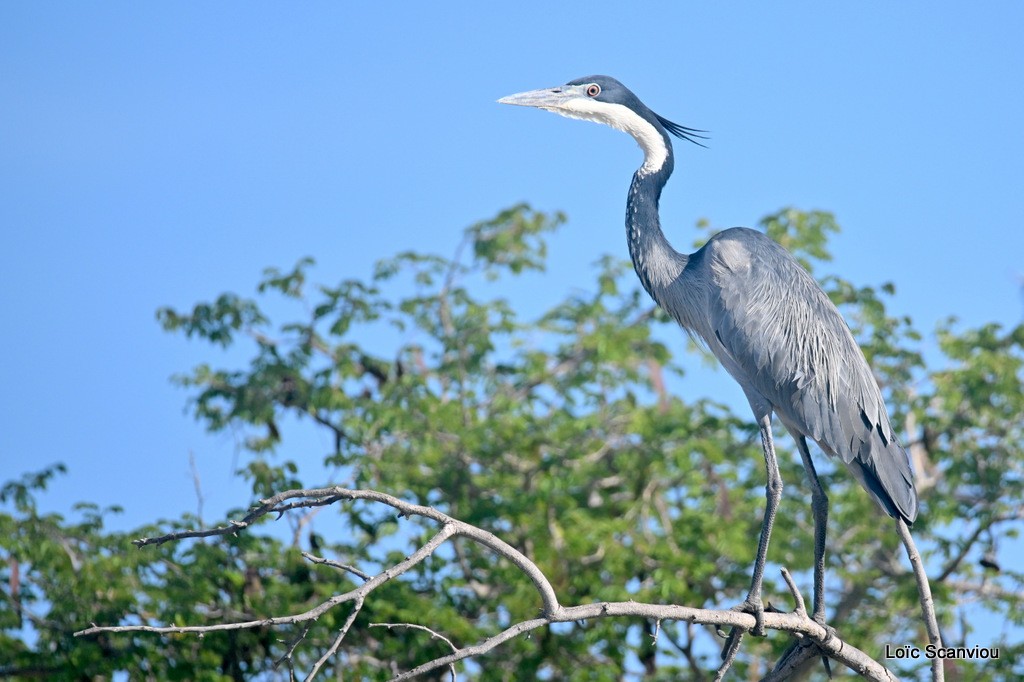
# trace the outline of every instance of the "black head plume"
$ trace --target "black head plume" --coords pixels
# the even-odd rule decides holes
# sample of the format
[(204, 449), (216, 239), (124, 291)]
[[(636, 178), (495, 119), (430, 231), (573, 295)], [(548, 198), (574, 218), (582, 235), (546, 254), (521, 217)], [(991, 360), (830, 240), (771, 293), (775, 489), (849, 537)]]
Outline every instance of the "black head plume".
[(677, 124), (656, 114), (654, 114), (663, 127), (670, 133), (677, 137), (688, 141), (702, 147), (706, 148), (706, 145), (698, 140), (709, 140), (709, 136), (705, 134), (708, 131), (691, 128)]

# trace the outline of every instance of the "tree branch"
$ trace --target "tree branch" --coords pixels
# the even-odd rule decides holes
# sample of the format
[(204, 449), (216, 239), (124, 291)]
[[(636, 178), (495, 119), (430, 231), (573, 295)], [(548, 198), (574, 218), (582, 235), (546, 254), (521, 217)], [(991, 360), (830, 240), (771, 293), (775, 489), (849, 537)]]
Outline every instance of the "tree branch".
[(328, 659), (336, 653), (346, 635), (362, 608), (364, 601), (364, 596), (360, 595), (357, 599), (353, 610), (341, 628), (338, 635), (328, 650), (318, 659), (305, 679), (306, 682), (310, 682), (315, 676), (319, 670)]
[[(74, 633), (75, 636), (91, 635), (101, 632), (149, 632), (162, 634), (179, 633), (193, 633), (202, 634), (217, 631), (248, 629), (274, 625), (294, 624), (316, 619), (335, 606), (354, 600), (361, 604), (367, 595), (382, 584), (404, 573), (427, 558), (450, 537), (456, 533), (455, 526), (446, 523), (431, 540), (406, 559), (370, 579), (358, 588), (332, 598), (305, 612), (289, 616), (277, 617), (204, 626), (168, 626), (162, 627), (142, 625), (120, 626), (94, 626)], [(226, 534), (232, 532), (232, 528), (224, 528)], [(159, 544), (161, 539), (157, 538), (151, 544)]]
[(940, 583), (946, 581), (959, 567), (962, 562), (984, 532), (1001, 523), (1024, 519), (1024, 506), (1010, 513), (993, 516), (979, 523), (972, 534), (964, 541), (958, 553), (948, 561), (939, 574), (935, 581)]
[[(755, 626), (754, 616), (742, 612), (634, 602), (602, 602), (565, 607), (559, 604), (555, 591), (539, 567), (523, 554), (490, 532), (451, 517), (431, 507), (413, 504), (387, 494), (370, 490), (354, 490), (335, 487), (285, 491), (262, 501), (239, 521), (202, 531), (181, 531), (153, 538), (143, 538), (133, 542), (139, 547), (190, 538), (235, 534), (267, 515), (280, 515), (291, 509), (319, 507), (345, 500), (374, 502), (391, 507), (404, 517), (419, 516), (440, 524), (438, 532), (409, 557), (371, 577), (342, 564), (306, 555), (309, 560), (351, 572), (366, 581), (359, 587), (335, 596), (302, 613), (287, 616), (202, 626), (93, 626), (75, 633), (79, 637), (98, 633), (149, 632), (161, 634), (180, 633), (203, 633), (311, 622), (330, 609), (347, 602), (353, 602), (353, 609), (330, 647), (318, 660), (306, 679), (310, 680), (340, 647), (370, 593), (382, 584), (403, 574), (429, 557), (448, 539), (458, 536), (469, 538), (511, 562), (532, 581), (542, 605), (540, 617), (516, 623), (499, 633), (476, 644), (458, 648), (448, 639), (424, 626), (405, 624), (401, 626), (425, 630), (448, 643), (453, 652), (394, 676), (393, 681), (407, 680), (438, 668), (449, 667), (454, 678), (456, 662), (487, 653), (513, 638), (551, 624), (604, 618), (627, 617), (749, 629)], [(868, 680), (890, 682), (896, 679), (892, 673), (861, 650), (842, 640), (808, 617), (801, 597), (791, 579), (784, 573), (798, 609), (792, 613), (766, 612), (763, 619), (766, 628), (789, 632), (807, 641), (812, 656), (823, 655), (841, 663)], [(293, 648), (305, 635), (305, 630), (284, 656), (290, 661)]]
[(341, 571), (352, 573), (364, 581), (370, 580), (371, 576), (355, 567), (314, 555), (308, 552), (302, 551), (302, 556), (314, 564), (330, 566)]
[(973, 583), (968, 581), (947, 581), (947, 587), (963, 594), (972, 593), (982, 597), (1003, 599), (1009, 602), (1024, 603), (1024, 591), (1014, 591), (994, 583), (990, 582)]
[[(905, 547), (917, 584), (924, 620), (930, 643), (939, 648), (943, 647), (928, 578), (922, 560), (907, 526), (903, 519), (897, 516), (896, 523), (898, 533)], [(944, 660), (940, 657), (933, 657), (932, 662), (932, 676), (933, 682), (944, 682)]]
[[(752, 615), (730, 610), (703, 609), (676, 605), (660, 605), (635, 602), (602, 602), (561, 608), (548, 616), (517, 623), (502, 632), (475, 645), (465, 647), (450, 655), (433, 660), (392, 678), (392, 682), (407, 680), (457, 661), (489, 652), (499, 645), (517, 636), (550, 624), (613, 617), (636, 617), (659, 620), (675, 620), (721, 627), (733, 626), (750, 630), (754, 627), (755, 621)], [(821, 647), (822, 652), (869, 680), (884, 682), (895, 680), (895, 676), (861, 650), (829, 634), (822, 626), (806, 616), (796, 613), (766, 613), (763, 618), (766, 629), (780, 630), (808, 637)]]
[[(390, 630), (393, 628), (407, 628), (425, 631), (431, 635), (431, 638), (443, 640), (456, 654), (459, 650), (452, 641), (443, 635), (425, 626), (409, 623), (371, 623), (368, 627), (384, 627)], [(452, 682), (457, 682), (457, 674), (454, 661), (449, 666)]]

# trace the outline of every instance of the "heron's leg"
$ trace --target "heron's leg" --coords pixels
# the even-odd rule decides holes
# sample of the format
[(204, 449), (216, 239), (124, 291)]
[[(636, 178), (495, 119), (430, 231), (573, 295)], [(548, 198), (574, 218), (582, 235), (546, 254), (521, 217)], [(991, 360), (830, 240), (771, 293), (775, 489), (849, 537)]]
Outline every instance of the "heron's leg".
[(764, 609), (761, 597), (762, 584), (770, 537), (779, 503), (782, 495), (783, 484), (774, 449), (771, 424), (771, 413), (769, 412), (758, 419), (767, 473), (766, 504), (753, 572), (750, 590), (743, 606), (749, 607), (757, 622), (752, 633), (757, 636), (764, 636), (763, 614)]
[(812, 618), (821, 625), (825, 625), (824, 586), (824, 558), (826, 543), (826, 532), (828, 512), (828, 499), (818, 477), (810, 455), (805, 437), (801, 435), (796, 438), (797, 443), (810, 484), (812, 493), (811, 504), (814, 522), (814, 582), (813, 611)]
[[(795, 438), (812, 491), (812, 509), (814, 521), (814, 576), (813, 619), (826, 629), (826, 642), (836, 631), (825, 623), (824, 590), (824, 559), (828, 510), (828, 500), (812, 462), (805, 437), (800, 434)], [(794, 642), (784, 653), (775, 667), (774, 671), (783, 670), (794, 656), (803, 655), (802, 649), (813, 644), (806, 639)], [(826, 655), (822, 654), (821, 659), (828, 677), (832, 678), (831, 666)]]
[[(774, 449), (771, 427), (771, 409), (758, 410), (755, 401), (751, 399), (751, 404), (757, 417), (767, 471), (766, 504), (752, 578), (750, 590), (744, 602), (734, 609), (753, 615), (755, 619), (755, 626), (750, 633), (756, 636), (764, 636), (764, 606), (761, 595), (763, 578), (770, 536), (779, 502), (781, 498), (783, 484)], [(721, 653), (722, 660), (726, 662), (723, 667), (730, 663), (738, 648), (743, 631), (734, 627), (727, 637)]]

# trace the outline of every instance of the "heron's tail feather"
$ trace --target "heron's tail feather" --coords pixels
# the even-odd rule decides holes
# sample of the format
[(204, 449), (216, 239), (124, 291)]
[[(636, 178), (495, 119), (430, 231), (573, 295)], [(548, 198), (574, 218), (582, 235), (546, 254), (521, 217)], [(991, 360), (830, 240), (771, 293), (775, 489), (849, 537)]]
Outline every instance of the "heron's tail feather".
[(888, 439), (882, 436), (880, 429), (875, 427), (866, 441), (862, 442), (860, 451), (848, 465), (867, 490), (890, 516), (902, 518), (911, 526), (918, 515), (918, 499), (908, 455), (892, 433)]

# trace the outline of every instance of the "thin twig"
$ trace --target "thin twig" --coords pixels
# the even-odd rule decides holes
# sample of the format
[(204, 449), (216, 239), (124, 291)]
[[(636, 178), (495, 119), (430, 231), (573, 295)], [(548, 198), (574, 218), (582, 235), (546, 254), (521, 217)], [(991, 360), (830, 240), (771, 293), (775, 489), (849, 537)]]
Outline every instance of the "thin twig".
[(737, 629), (732, 632), (727, 640), (726, 647), (722, 654), (722, 663), (716, 671), (714, 678), (714, 682), (721, 682), (738, 655), (739, 647), (745, 632)]
[[(804, 639), (801, 635), (796, 635), (797, 641), (787, 649), (768, 675), (762, 681), (789, 679), (805, 662), (820, 654), (828, 679), (832, 678), (831, 668), (828, 659), (820, 649)], [(806, 606), (801, 593), (788, 569), (782, 566), (780, 570), (794, 600), (796, 607), (794, 612), (807, 618)], [(829, 636), (832, 636), (832, 631), (828, 631)]]
[(305, 612), (290, 616), (265, 618), (257, 620), (201, 626), (169, 626), (163, 627), (139, 625), (121, 626), (94, 626), (74, 633), (74, 637), (96, 634), (102, 632), (150, 632), (163, 634), (178, 633), (193, 633), (202, 634), (217, 631), (249, 629), (273, 625), (293, 624), (316, 619), (335, 606), (351, 601), (361, 601), (371, 592), (382, 584), (404, 573), (430, 556), (442, 544), (456, 532), (456, 528), (451, 524), (445, 524), (433, 538), (405, 560), (385, 570), (354, 590), (332, 597), (319, 605)]
[(973, 593), (981, 597), (995, 598), (1017, 603), (1024, 603), (1024, 591), (1014, 591), (992, 582), (973, 583), (966, 581), (947, 581), (946, 586), (950, 589), (962, 593)]
[(1024, 507), (1010, 513), (994, 516), (978, 524), (973, 533), (963, 542), (957, 555), (950, 559), (935, 578), (935, 582), (940, 583), (944, 582), (952, 573), (958, 569), (963, 560), (968, 554), (980, 537), (984, 533), (997, 524), (1005, 522), (1024, 519)]
[[(389, 630), (396, 627), (401, 627), (425, 631), (430, 634), (432, 638), (440, 639), (449, 645), (452, 651), (457, 653), (458, 649), (451, 640), (428, 627), (416, 624), (408, 623), (371, 623), (368, 627), (385, 627)], [(457, 682), (457, 674), (454, 661), (449, 666), (452, 682)]]
[(364, 581), (372, 579), (370, 575), (352, 566), (314, 555), (308, 552), (303, 551), (301, 555), (308, 560), (315, 564), (328, 566), (351, 573)]
[(294, 652), (297, 647), (306, 636), (313, 625), (313, 621), (309, 621), (304, 627), (297, 637), (295, 637), (283, 655), (275, 661), (274, 666), (279, 667), (281, 663), (287, 661), (289, 668), (289, 670), (293, 672), (292, 658)]
[(313, 680), (318, 671), (329, 658), (335, 654), (349, 630), (362, 608), (364, 601), (364, 596), (359, 596), (354, 605), (353, 610), (345, 622), (331, 646), (316, 662), (305, 679), (306, 682)]
[(780, 571), (788, 587), (796, 605), (795, 612), (806, 617), (807, 615), (805, 603), (801, 593), (797, 587), (793, 578), (789, 571), (786, 567), (781, 567)]

